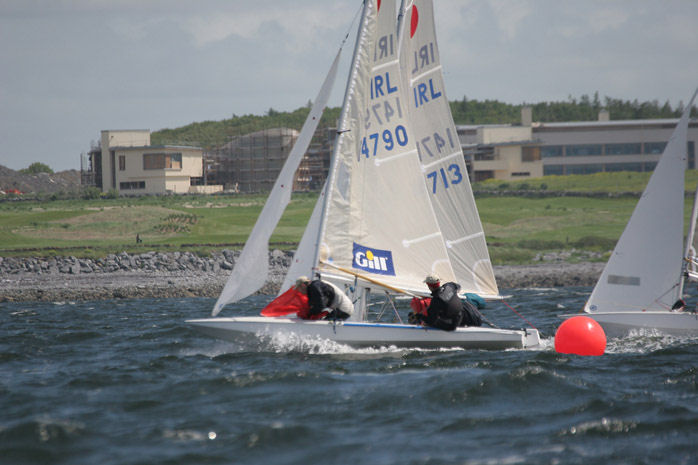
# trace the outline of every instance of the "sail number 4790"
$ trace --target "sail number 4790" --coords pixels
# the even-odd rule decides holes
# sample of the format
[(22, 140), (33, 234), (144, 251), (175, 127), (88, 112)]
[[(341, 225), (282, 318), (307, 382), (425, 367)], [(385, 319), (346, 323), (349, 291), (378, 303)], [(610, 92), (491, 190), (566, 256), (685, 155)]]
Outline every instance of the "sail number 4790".
[(459, 165), (454, 163), (450, 165), (445, 169), (443, 168), (430, 172), (426, 174), (427, 179), (431, 181), (432, 193), (436, 194), (438, 189), (442, 186), (447, 190), (452, 185), (459, 184), (463, 178)]
[(372, 133), (362, 139), (361, 148), (361, 152), (358, 157), (361, 161), (361, 155), (364, 155), (367, 159), (371, 156), (376, 156), (379, 145), (379, 141), (381, 142), (386, 151), (392, 151), (396, 145), (403, 147), (407, 145), (408, 139), (407, 131), (403, 125), (397, 125), (394, 131), (387, 129), (379, 133)]

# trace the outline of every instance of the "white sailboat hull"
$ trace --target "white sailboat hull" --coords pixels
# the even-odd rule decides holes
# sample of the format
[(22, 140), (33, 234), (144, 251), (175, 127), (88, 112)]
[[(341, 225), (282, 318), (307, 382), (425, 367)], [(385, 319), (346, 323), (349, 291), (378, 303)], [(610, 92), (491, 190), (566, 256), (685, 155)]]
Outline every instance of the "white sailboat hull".
[(329, 340), (354, 347), (382, 347), (393, 346), (400, 347), (439, 348), (456, 347), (476, 349), (536, 348), (541, 344), (538, 331), (534, 329), (518, 330), (511, 330), (476, 327), (459, 328), (453, 332), (413, 325), (342, 321), (335, 322), (320, 320), (315, 322), (294, 318), (238, 317), (186, 320), (195, 329), (207, 335), (230, 341), (235, 341), (246, 335), (261, 336), (292, 335), (304, 338), (316, 338)]
[(564, 319), (582, 315), (593, 319), (599, 323), (608, 337), (623, 337), (633, 330), (656, 330), (663, 333), (676, 336), (683, 336), (698, 335), (698, 314), (685, 312), (655, 311), (647, 311), (625, 312), (600, 312), (576, 314), (560, 315)]

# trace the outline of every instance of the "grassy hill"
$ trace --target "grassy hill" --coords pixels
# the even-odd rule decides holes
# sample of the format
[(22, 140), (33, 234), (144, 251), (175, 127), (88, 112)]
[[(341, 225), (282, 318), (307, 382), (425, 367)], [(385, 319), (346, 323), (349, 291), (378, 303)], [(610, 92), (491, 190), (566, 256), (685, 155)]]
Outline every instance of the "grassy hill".
[[(192, 250), (204, 255), (213, 250), (240, 247), (247, 238), (266, 200), (264, 195), (219, 195), (213, 196), (173, 196), (86, 200), (24, 201), (0, 201), (0, 256), (71, 255), (82, 257), (98, 257), (122, 251), (141, 252), (148, 250)], [(560, 177), (554, 176), (509, 183), (489, 181), (475, 185), (476, 199), (493, 262), (497, 264), (530, 263), (545, 254), (563, 256), (569, 261), (604, 260), (620, 235), (648, 179), (648, 174), (623, 172)], [(293, 249), (299, 241), (317, 197), (312, 194), (295, 194), (272, 238), (272, 247)], [(698, 182), (698, 172), (690, 171), (687, 176), (686, 189), (692, 193)], [(534, 192), (532, 197), (502, 193), (505, 189)], [(687, 223), (692, 205), (690, 194), (683, 210)], [(600, 196), (604, 193), (632, 193), (636, 195)], [(575, 196), (560, 196), (560, 192), (577, 192)], [(142, 239), (142, 243), (136, 244), (136, 234)]]
[[(667, 102), (662, 105), (657, 101), (648, 102), (628, 101), (607, 97), (601, 100), (596, 93), (592, 99), (585, 94), (578, 99), (570, 97), (568, 101), (556, 102), (541, 102), (530, 104), (510, 104), (494, 100), (477, 101), (465, 98), (450, 102), (452, 113), (456, 124), (511, 124), (520, 122), (521, 108), (525, 105), (531, 105), (534, 121), (549, 122), (580, 121), (596, 120), (601, 109), (609, 109), (611, 120), (659, 118), (678, 118), (683, 110), (680, 104), (675, 109)], [(287, 127), (299, 130), (308, 114), (310, 105), (288, 112), (280, 112), (270, 108), (266, 115), (234, 115), (226, 120), (197, 122), (178, 128), (157, 130), (151, 134), (152, 144), (194, 145), (209, 149), (225, 144), (231, 137), (257, 131), (266, 128)], [(340, 114), (340, 108), (327, 108), (321, 120), (320, 127), (335, 127)], [(698, 113), (694, 106), (694, 116)]]

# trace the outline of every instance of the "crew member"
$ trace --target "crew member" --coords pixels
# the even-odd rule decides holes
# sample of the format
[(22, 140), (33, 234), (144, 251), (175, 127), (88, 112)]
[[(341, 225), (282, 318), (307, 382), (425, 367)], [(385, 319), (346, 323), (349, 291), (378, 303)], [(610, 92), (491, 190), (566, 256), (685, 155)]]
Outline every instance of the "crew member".
[(432, 295), (431, 299), (423, 299), (420, 303), (419, 299), (413, 299), (411, 306), (415, 311), (409, 314), (409, 322), (414, 323), (422, 322), (429, 326), (453, 332), (458, 326), (481, 326), (482, 321), (475, 305), (467, 300), (463, 302), (458, 296), (460, 285), (449, 281), (441, 286), (439, 277), (430, 274), (424, 281), (429, 288)]
[(344, 320), (350, 317), (353, 312), (353, 303), (339, 287), (329, 282), (323, 281), (319, 279), (311, 281), (308, 277), (302, 276), (296, 280), (296, 289), (300, 292), (308, 296), (309, 307), (307, 312), (298, 312), (299, 317), (305, 319), (321, 319), (319, 318)]

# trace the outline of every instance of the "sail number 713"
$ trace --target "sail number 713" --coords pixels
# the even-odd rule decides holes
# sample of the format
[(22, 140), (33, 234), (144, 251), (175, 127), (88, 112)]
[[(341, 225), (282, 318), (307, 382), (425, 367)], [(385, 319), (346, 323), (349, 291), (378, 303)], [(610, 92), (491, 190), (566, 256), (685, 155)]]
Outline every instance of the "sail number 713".
[(408, 138), (405, 126), (397, 125), (394, 131), (387, 129), (379, 133), (373, 133), (362, 139), (361, 148), (361, 152), (358, 156), (358, 161), (362, 160), (360, 155), (364, 155), (367, 159), (371, 156), (376, 156), (379, 145), (379, 141), (382, 142), (384, 149), (391, 152), (395, 147), (396, 144), (403, 147), (407, 144)]
[(437, 189), (443, 186), (446, 190), (452, 185), (459, 184), (463, 178), (459, 165), (454, 163), (454, 164), (449, 165), (447, 169), (441, 168), (435, 171), (430, 172), (425, 175), (432, 181), (432, 193), (436, 195)]

